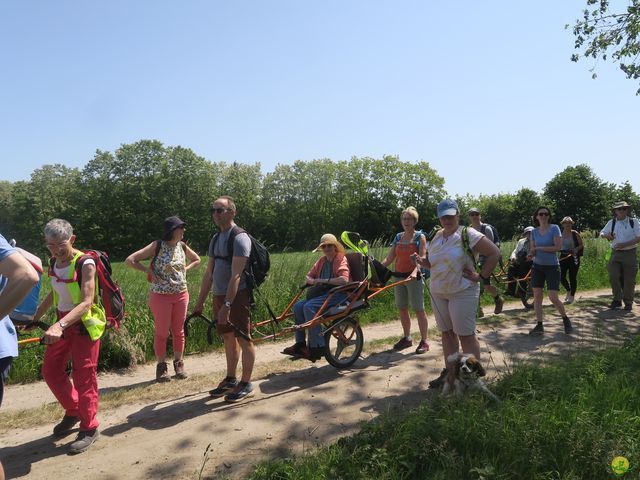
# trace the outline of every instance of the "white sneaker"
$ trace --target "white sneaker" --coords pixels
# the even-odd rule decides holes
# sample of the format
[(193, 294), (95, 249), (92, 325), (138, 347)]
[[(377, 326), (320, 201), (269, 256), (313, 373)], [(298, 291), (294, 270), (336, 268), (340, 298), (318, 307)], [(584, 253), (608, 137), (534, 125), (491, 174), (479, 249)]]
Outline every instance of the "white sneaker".
[(574, 296), (572, 295), (567, 295), (565, 301), (566, 304), (570, 304), (574, 302)]

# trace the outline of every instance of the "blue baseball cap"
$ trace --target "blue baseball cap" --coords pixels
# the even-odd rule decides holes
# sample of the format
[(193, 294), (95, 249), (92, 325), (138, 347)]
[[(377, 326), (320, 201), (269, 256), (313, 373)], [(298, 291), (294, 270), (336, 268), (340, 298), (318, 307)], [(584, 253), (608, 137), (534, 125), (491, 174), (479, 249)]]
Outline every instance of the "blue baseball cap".
[(437, 215), (439, 219), (444, 216), (455, 215), (457, 214), (459, 210), (457, 204), (454, 200), (450, 199), (443, 199), (437, 206)]

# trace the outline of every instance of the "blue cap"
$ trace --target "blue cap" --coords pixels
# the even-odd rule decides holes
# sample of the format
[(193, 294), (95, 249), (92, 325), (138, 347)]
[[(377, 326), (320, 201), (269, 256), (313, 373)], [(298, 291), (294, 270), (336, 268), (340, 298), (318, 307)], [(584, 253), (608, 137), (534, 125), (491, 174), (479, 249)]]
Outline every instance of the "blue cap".
[(439, 219), (444, 216), (455, 215), (458, 213), (458, 205), (454, 200), (450, 199), (444, 199), (438, 204), (437, 209), (437, 215)]

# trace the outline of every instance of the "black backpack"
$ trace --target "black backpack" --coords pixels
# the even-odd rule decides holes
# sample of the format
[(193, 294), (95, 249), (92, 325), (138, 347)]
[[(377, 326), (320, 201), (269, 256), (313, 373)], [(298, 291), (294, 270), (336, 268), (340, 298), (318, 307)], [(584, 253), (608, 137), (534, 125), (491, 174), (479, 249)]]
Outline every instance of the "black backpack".
[(500, 238), (497, 230), (494, 226), (490, 224), (482, 223), (480, 229), (480, 233), (485, 234), (487, 227), (491, 229), (493, 236), (493, 242), (496, 246), (500, 247)]
[[(611, 233), (613, 235), (614, 230), (616, 223), (616, 218), (615, 216), (612, 220)], [(630, 226), (633, 230), (634, 227), (634, 220), (632, 217), (628, 217)]]
[[(247, 288), (251, 290), (258, 287), (266, 280), (270, 266), (270, 258), (268, 250), (265, 245), (260, 242), (243, 229), (236, 225), (232, 228), (227, 241), (227, 256), (215, 256), (216, 259), (222, 259), (229, 262), (232, 262), (234, 241), (236, 236), (241, 233), (246, 233), (249, 237), (251, 241), (251, 252), (246, 266), (244, 271), (247, 281)], [(219, 233), (216, 233), (212, 239), (213, 245), (211, 250), (215, 253), (215, 246), (218, 239)]]

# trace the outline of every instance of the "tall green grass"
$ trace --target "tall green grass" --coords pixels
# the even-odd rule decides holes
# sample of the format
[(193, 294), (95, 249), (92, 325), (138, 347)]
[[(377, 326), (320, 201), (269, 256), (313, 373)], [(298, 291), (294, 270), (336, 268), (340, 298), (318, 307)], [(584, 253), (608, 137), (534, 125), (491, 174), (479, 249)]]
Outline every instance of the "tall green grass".
[[(153, 356), (153, 318), (147, 304), (149, 285), (144, 274), (126, 267), (123, 263), (113, 263), (114, 277), (120, 283), (126, 298), (126, 319), (118, 332), (108, 332), (102, 339), (99, 370), (108, 370), (126, 367), (151, 360)], [(272, 266), (268, 278), (260, 288), (260, 295), (256, 295), (257, 308), (253, 312), (253, 319), (265, 319), (269, 317), (263, 298), (278, 315), (296, 294), (306, 274), (319, 254), (308, 252), (272, 253)], [(608, 285), (606, 266), (603, 258), (607, 242), (601, 239), (589, 239), (579, 275), (580, 289), (604, 287)], [(10, 379), (11, 383), (38, 380), (44, 347), (39, 346), (21, 348), (19, 358), (15, 360)], [(360, 322), (364, 324), (398, 319), (394, 302), (393, 293), (389, 292), (371, 300), (371, 308), (362, 311), (359, 315)], [(205, 323), (196, 321), (191, 323), (191, 331), (186, 343), (186, 353), (203, 352), (220, 347), (219, 339), (213, 346), (207, 345)], [(194, 305), (199, 292), (200, 282), (207, 260), (205, 256), (201, 265), (188, 273), (190, 308)], [(376, 258), (384, 258), (387, 247), (378, 243), (371, 249)], [(515, 242), (505, 242), (502, 246), (503, 256), (507, 257), (513, 248)], [(45, 295), (51, 290), (46, 278), (41, 295)], [(430, 312), (429, 298), (426, 294), (425, 305)], [(205, 312), (211, 318), (210, 301)], [(54, 320), (51, 313), (45, 320), (50, 323)], [(491, 298), (485, 295), (484, 301), (489, 302)], [(32, 335), (40, 335), (39, 330)]]
[(364, 426), (358, 434), (304, 456), (271, 461), (258, 466), (249, 478), (253, 480), (320, 479), (539, 479), (572, 480), (598, 478), (614, 478), (609, 467), (614, 457), (623, 456), (630, 460), (632, 470), (623, 478), (639, 478), (640, 449), (640, 384), (640, 337), (622, 346), (594, 352), (586, 351), (553, 361), (545, 366), (521, 365), (492, 388), (503, 400), (502, 405), (490, 406), (484, 397), (466, 397), (460, 400), (435, 398), (408, 412), (386, 414)]

